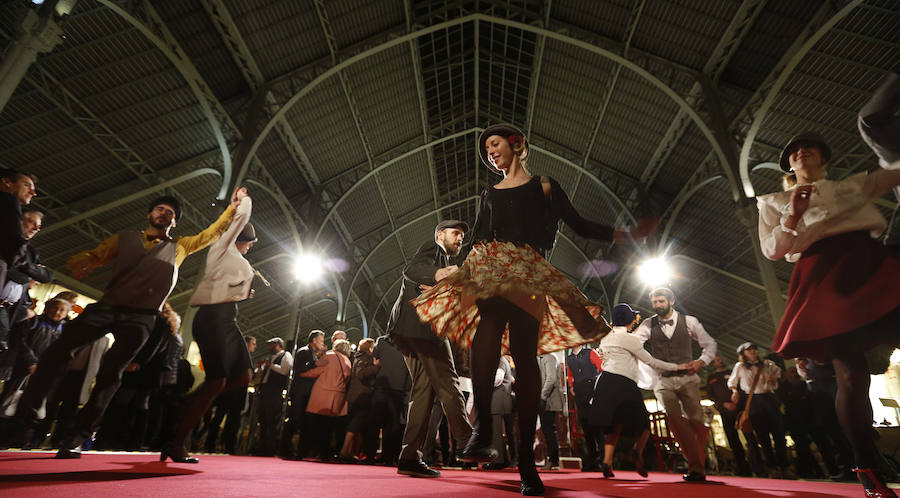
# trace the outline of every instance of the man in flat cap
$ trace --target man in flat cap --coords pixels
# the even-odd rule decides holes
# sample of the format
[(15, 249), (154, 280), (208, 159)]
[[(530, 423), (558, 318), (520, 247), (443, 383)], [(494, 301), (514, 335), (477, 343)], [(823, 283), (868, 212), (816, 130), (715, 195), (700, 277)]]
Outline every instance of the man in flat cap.
[(387, 327), (387, 332), (399, 350), (403, 353), (412, 381), (407, 423), (398, 464), (398, 473), (420, 477), (439, 477), (441, 472), (430, 468), (422, 461), (421, 449), (426, 439), (431, 409), (436, 397), (441, 403), (457, 448), (463, 448), (471, 435), (472, 427), (465, 412), (465, 403), (454, 364), (449, 341), (437, 337), (428, 326), (420, 322), (415, 310), (408, 302), (459, 268), (450, 261), (459, 254), (468, 224), (458, 220), (444, 220), (435, 227), (434, 240), (422, 245), (404, 270), (400, 294), (393, 308)]
[(260, 433), (258, 456), (274, 456), (277, 439), (277, 424), (282, 412), (283, 392), (286, 388), (289, 374), (293, 366), (293, 358), (290, 352), (284, 349), (285, 343), (281, 337), (273, 337), (267, 341), (269, 355), (261, 367), (261, 380), (258, 387), (260, 396), (260, 409), (259, 413)]

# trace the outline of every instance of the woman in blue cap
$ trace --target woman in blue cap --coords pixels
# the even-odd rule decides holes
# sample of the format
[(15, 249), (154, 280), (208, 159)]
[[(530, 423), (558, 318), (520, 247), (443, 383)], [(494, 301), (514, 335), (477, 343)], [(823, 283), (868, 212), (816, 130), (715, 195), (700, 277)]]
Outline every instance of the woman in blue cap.
[(489, 126), (479, 137), (478, 152), (484, 165), (504, 179), (483, 191), (478, 216), (471, 232), (474, 245), (460, 269), (411, 302), (424, 323), (430, 323), (436, 333), (472, 350), (471, 354), (474, 400), (478, 413), (478, 424), (463, 455), (466, 460), (487, 462), (497, 458), (497, 451), (491, 448), (491, 416), (490, 405), (494, 373), (502, 349), (510, 351), (517, 368), (516, 390), (520, 424), (519, 467), (522, 495), (542, 495), (544, 488), (534, 464), (533, 444), (540, 392), (540, 376), (536, 356), (597, 340), (610, 330), (600, 315), (602, 307), (592, 302), (545, 259), (554, 243), (560, 219), (581, 236), (604, 241), (639, 239), (645, 237), (656, 225), (651, 222), (638, 225), (633, 233), (584, 219), (574, 208), (560, 185), (550, 177), (531, 175), (525, 168), (529, 153), (528, 141), (522, 131), (508, 123)]
[(649, 414), (645, 407), (643, 397), (637, 384), (639, 360), (658, 370), (674, 371), (688, 369), (688, 364), (677, 364), (659, 360), (646, 351), (638, 338), (629, 333), (640, 321), (640, 315), (627, 304), (619, 303), (612, 310), (612, 331), (599, 342), (603, 360), (603, 370), (597, 380), (591, 405), (590, 424), (606, 434), (604, 460), (600, 467), (605, 478), (614, 477), (611, 466), (618, 437), (622, 434), (636, 438), (630, 455), (637, 471), (642, 477), (647, 477), (642, 455), (650, 433)]

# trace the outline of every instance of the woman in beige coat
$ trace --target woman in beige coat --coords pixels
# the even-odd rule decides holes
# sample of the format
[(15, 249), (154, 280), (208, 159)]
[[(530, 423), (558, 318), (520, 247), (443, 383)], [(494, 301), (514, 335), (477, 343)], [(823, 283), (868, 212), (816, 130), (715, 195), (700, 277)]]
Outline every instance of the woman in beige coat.
[(316, 368), (308, 372), (309, 376), (315, 376), (316, 380), (307, 405), (306, 412), (312, 415), (314, 420), (313, 426), (319, 435), (320, 458), (327, 460), (333, 459), (334, 455), (332, 448), (332, 436), (336, 436), (338, 442), (342, 442), (346, 424), (345, 417), (348, 412), (348, 404), (346, 398), (346, 390), (351, 374), (351, 364), (349, 359), (350, 349), (350, 342), (340, 339), (333, 343), (332, 350), (327, 352), (318, 362)]
[(190, 305), (199, 308), (193, 322), (193, 335), (199, 347), (206, 376), (204, 384), (193, 397), (174, 437), (160, 454), (162, 462), (168, 457), (178, 463), (198, 463), (198, 459), (189, 456), (185, 447), (187, 436), (218, 395), (223, 391), (246, 386), (251, 378), (251, 361), (243, 336), (236, 322), (238, 302), (250, 298), (254, 271), (244, 256), (256, 241), (255, 231), (249, 221), (253, 204), (245, 188), (237, 188), (231, 202), (235, 209), (235, 215), (228, 228), (217, 241), (210, 246), (207, 258), (205, 273), (190, 301)]

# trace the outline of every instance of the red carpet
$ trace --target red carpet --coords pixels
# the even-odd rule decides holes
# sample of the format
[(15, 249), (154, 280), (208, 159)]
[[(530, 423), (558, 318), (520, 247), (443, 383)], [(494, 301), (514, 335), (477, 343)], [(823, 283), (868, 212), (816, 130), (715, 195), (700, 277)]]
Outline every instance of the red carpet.
[[(514, 472), (459, 471), (444, 470), (441, 479), (419, 479), (398, 475), (394, 468), (298, 462), (270, 458), (215, 455), (199, 455), (201, 462), (195, 465), (158, 462), (158, 454), (89, 452), (79, 460), (55, 460), (51, 452), (1, 451), (0, 456), (0, 496), (93, 496), (311, 496), (334, 497), (463, 496), (467, 497), (518, 496), (518, 475)], [(676, 474), (651, 473), (649, 479), (642, 479), (635, 472), (619, 471), (616, 478), (606, 480), (597, 475), (571, 471), (554, 471), (541, 474), (547, 490), (546, 496), (580, 496), (692, 498), (757, 497), (826, 497), (863, 496), (862, 488), (857, 484), (711, 476), (708, 484), (686, 484)]]

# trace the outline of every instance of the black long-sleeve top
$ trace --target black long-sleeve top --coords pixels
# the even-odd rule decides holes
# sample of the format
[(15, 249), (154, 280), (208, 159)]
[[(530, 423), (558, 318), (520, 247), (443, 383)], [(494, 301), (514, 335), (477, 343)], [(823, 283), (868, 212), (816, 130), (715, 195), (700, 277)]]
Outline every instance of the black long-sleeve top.
[[(606, 225), (588, 220), (579, 214), (560, 185), (553, 178), (536, 176), (524, 184), (513, 188), (501, 189), (489, 187), (482, 193), (480, 209), (473, 227), (471, 242), (504, 241), (519, 245), (526, 244), (545, 256), (553, 246), (559, 226), (559, 220), (563, 221), (582, 237), (607, 241), (613, 241), (614, 228)], [(545, 182), (550, 184), (550, 199), (545, 194), (542, 185)]]

